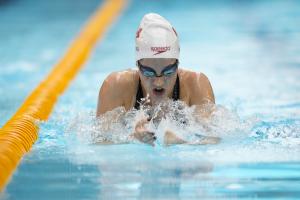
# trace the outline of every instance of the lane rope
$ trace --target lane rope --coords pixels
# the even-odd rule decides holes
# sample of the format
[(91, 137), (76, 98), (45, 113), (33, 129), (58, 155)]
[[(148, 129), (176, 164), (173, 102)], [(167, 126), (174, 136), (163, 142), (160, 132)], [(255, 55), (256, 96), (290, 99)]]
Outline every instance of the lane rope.
[(77, 37), (70, 46), (65, 54), (48, 75), (33, 91), (27, 98), (11, 119), (7, 121), (5, 125), (0, 130), (0, 191), (3, 190), (24, 154), (28, 152), (35, 141), (37, 140), (39, 127), (37, 122), (47, 120), (58, 98), (65, 90), (71, 81), (79, 71), (88, 57), (97, 40), (101, 38), (105, 32), (124, 8), (127, 2), (126, 0), (106, 0), (90, 19)]

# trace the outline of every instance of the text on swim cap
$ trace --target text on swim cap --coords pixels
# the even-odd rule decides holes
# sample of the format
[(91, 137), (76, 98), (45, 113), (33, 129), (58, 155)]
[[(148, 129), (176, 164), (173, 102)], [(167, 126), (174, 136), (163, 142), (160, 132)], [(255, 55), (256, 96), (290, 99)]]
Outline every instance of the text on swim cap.
[(170, 46), (165, 46), (167, 47), (151, 47), (151, 51), (156, 52), (154, 55), (155, 55), (166, 52), (166, 51), (170, 51), (171, 46), (170, 48)]

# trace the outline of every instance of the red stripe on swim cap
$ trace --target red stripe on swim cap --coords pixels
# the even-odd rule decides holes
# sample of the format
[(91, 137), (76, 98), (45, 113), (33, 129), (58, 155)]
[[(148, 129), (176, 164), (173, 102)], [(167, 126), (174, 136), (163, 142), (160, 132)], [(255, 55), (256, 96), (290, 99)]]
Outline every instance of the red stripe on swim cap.
[(173, 30), (176, 36), (178, 36), (176, 30), (172, 27)]
[(137, 32), (136, 33), (136, 38), (139, 38), (140, 34), (142, 30), (142, 28), (139, 28)]

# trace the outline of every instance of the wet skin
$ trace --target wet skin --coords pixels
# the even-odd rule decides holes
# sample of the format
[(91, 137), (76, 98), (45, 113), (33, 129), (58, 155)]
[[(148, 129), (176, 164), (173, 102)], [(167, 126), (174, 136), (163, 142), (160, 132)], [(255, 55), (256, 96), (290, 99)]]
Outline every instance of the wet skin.
[[(139, 60), (141, 65), (146, 66), (154, 70), (159, 77), (147, 77), (142, 74), (140, 70), (135, 70), (131, 69), (112, 73), (104, 80), (99, 93), (97, 111), (97, 116), (99, 116), (118, 107), (123, 106), (127, 111), (134, 107), (136, 100), (136, 92), (137, 94), (139, 80), (141, 80), (141, 84), (144, 96), (149, 95), (150, 105), (154, 106), (159, 103), (167, 99), (172, 97), (173, 89), (178, 75), (180, 82), (180, 95), (179, 99), (184, 102), (189, 106), (196, 106), (195, 111), (199, 110), (199, 114), (205, 117), (209, 115), (209, 113), (201, 112), (204, 110), (201, 108), (207, 104), (214, 104), (215, 102), (213, 91), (210, 83), (207, 77), (203, 73), (199, 73), (179, 68), (174, 73), (169, 76), (160, 76), (165, 67), (175, 63), (176, 59), (158, 58), (154, 59), (150, 58)], [(153, 145), (155, 139), (155, 135), (144, 128), (144, 124), (146, 124), (145, 119), (141, 119), (141, 121), (137, 123), (134, 135), (139, 141)], [(171, 138), (172, 144), (176, 143), (176, 134), (169, 131), (167, 138)], [(177, 143), (183, 143), (183, 141), (179, 138)]]

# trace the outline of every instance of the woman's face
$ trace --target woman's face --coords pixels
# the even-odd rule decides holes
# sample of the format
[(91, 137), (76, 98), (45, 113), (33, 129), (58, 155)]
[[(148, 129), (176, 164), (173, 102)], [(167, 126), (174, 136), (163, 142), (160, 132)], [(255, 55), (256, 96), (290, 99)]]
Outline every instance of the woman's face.
[(177, 75), (177, 68), (174, 64), (178, 61), (176, 59), (166, 58), (146, 58), (138, 61), (137, 65), (139, 68), (139, 74), (143, 90), (144, 96), (149, 95), (151, 105), (155, 105), (168, 98), (172, 98), (173, 89), (176, 81)]

